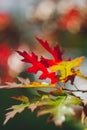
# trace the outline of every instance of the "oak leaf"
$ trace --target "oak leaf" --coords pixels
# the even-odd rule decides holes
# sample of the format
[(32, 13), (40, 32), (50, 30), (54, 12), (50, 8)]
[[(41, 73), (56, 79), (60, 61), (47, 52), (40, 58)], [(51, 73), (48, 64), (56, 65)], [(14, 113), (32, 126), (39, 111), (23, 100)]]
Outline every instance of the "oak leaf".
[(58, 80), (64, 82), (66, 82), (67, 79), (70, 78), (68, 79), (73, 78), (76, 76), (74, 75), (78, 75), (77, 70), (77, 66), (78, 68), (81, 64), (81, 63), (84, 59), (84, 57), (80, 57), (73, 60), (69, 61), (63, 61), (59, 63), (55, 64), (57, 65), (50, 66), (50, 70), (53, 72), (55, 72), (60, 71), (60, 75), (58, 75)]

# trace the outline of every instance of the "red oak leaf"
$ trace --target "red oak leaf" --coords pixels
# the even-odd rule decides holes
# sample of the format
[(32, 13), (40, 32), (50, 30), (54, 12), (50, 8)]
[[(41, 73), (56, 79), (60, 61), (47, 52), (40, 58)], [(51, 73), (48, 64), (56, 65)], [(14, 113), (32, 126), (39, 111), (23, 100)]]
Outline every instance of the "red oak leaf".
[(59, 62), (63, 60), (62, 59), (63, 51), (61, 50), (60, 49), (58, 45), (55, 46), (53, 50), (49, 47), (49, 45), (47, 41), (43, 41), (43, 40), (37, 37), (36, 36), (37, 42), (38, 40), (40, 44), (53, 56), (54, 60), (58, 62), (59, 60)]
[(33, 53), (31, 54), (26, 53), (28, 52), (22, 51), (24, 52), (18, 51), (17, 51), (20, 55), (24, 57), (25, 58), (21, 60), (28, 63), (31, 63), (33, 65), (27, 69), (26, 72), (35, 73), (35, 74), (39, 71), (41, 71), (42, 72), (40, 76), (39, 75), (39, 79), (43, 79), (50, 78), (51, 79), (51, 83), (53, 83), (57, 82), (57, 80), (55, 75), (56, 74), (52, 72), (52, 73), (48, 70), (46, 66), (39, 61), (37, 56)]
[(48, 72), (47, 68), (42, 64), (38, 61), (38, 57), (33, 53), (31, 55), (24, 51), (25, 52), (17, 51), (20, 55), (24, 57), (25, 58), (21, 61), (27, 62), (32, 64), (32, 66), (25, 71), (30, 72), (37, 73), (40, 69), (43, 73), (47, 74)]
[(49, 59), (45, 58), (42, 56), (41, 55), (40, 62), (41, 63), (43, 64), (47, 67), (51, 66), (57, 63), (62, 61), (62, 58), (63, 52), (59, 47), (57, 44), (54, 48), (55, 49), (51, 49), (47, 41), (43, 41), (42, 39), (36, 37), (36, 38), (43, 47), (53, 56), (53, 59)]
[(29, 63), (33, 64), (26, 70), (26, 72), (35, 73), (35, 74), (39, 71), (41, 71), (42, 72), (39, 77), (39, 79), (43, 80), (44, 79), (49, 78), (51, 81), (51, 83), (55, 83), (59, 81), (58, 80), (55, 72), (51, 72), (51, 69), (50, 71), (49, 66), (52, 66), (56, 64), (57, 62), (57, 64), (61, 62), (62, 62), (62, 58), (63, 52), (59, 47), (57, 44), (54, 48), (55, 49), (51, 49), (47, 41), (43, 41), (43, 40), (37, 37), (36, 38), (43, 47), (53, 56), (53, 59), (50, 59), (44, 58), (42, 55), (40, 59), (32, 52), (33, 53), (29, 54), (28, 53), (24, 51), (25, 52), (17, 51), (20, 55), (24, 57), (25, 58), (21, 60), (28, 63)]

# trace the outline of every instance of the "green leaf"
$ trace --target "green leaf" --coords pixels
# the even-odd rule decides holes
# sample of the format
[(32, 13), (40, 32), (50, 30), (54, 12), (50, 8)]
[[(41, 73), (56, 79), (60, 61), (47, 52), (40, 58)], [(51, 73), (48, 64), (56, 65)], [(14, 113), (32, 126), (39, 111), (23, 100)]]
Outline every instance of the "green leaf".
[(80, 98), (70, 95), (68, 95), (65, 101), (65, 104), (69, 105), (68, 104), (80, 105), (82, 102), (82, 100)]
[(28, 99), (27, 102), (25, 102), (23, 101), (25, 100), (20, 100), (24, 102), (22, 103), (19, 105), (14, 105), (6, 110), (10, 110), (10, 112), (6, 113), (5, 118), (5, 120), (3, 124), (6, 124), (7, 123), (9, 119), (13, 118), (17, 113), (21, 113), (25, 108), (29, 106), (29, 105), (30, 104)]

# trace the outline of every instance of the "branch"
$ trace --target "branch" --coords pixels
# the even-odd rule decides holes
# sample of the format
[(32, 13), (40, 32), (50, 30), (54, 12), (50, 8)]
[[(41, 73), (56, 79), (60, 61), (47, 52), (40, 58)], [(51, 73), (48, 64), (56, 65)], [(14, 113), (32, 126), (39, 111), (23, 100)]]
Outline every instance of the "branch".
[(73, 92), (80, 92), (84, 93), (87, 92), (87, 90), (81, 90), (77, 89), (79, 90), (75, 90), (64, 88), (61, 89), (66, 91)]

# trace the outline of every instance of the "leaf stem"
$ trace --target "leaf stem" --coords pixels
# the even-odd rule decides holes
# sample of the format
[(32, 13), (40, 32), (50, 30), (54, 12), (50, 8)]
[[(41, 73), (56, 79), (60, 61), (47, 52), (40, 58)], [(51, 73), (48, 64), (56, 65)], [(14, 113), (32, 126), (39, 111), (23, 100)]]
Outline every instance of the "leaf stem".
[(80, 91), (79, 90), (75, 83), (73, 83), (73, 84), (76, 89), (76, 90)]
[(64, 88), (62, 88), (63, 90), (71, 92), (80, 92), (84, 93), (87, 92), (87, 90), (81, 90), (77, 89), (79, 90), (75, 90)]

